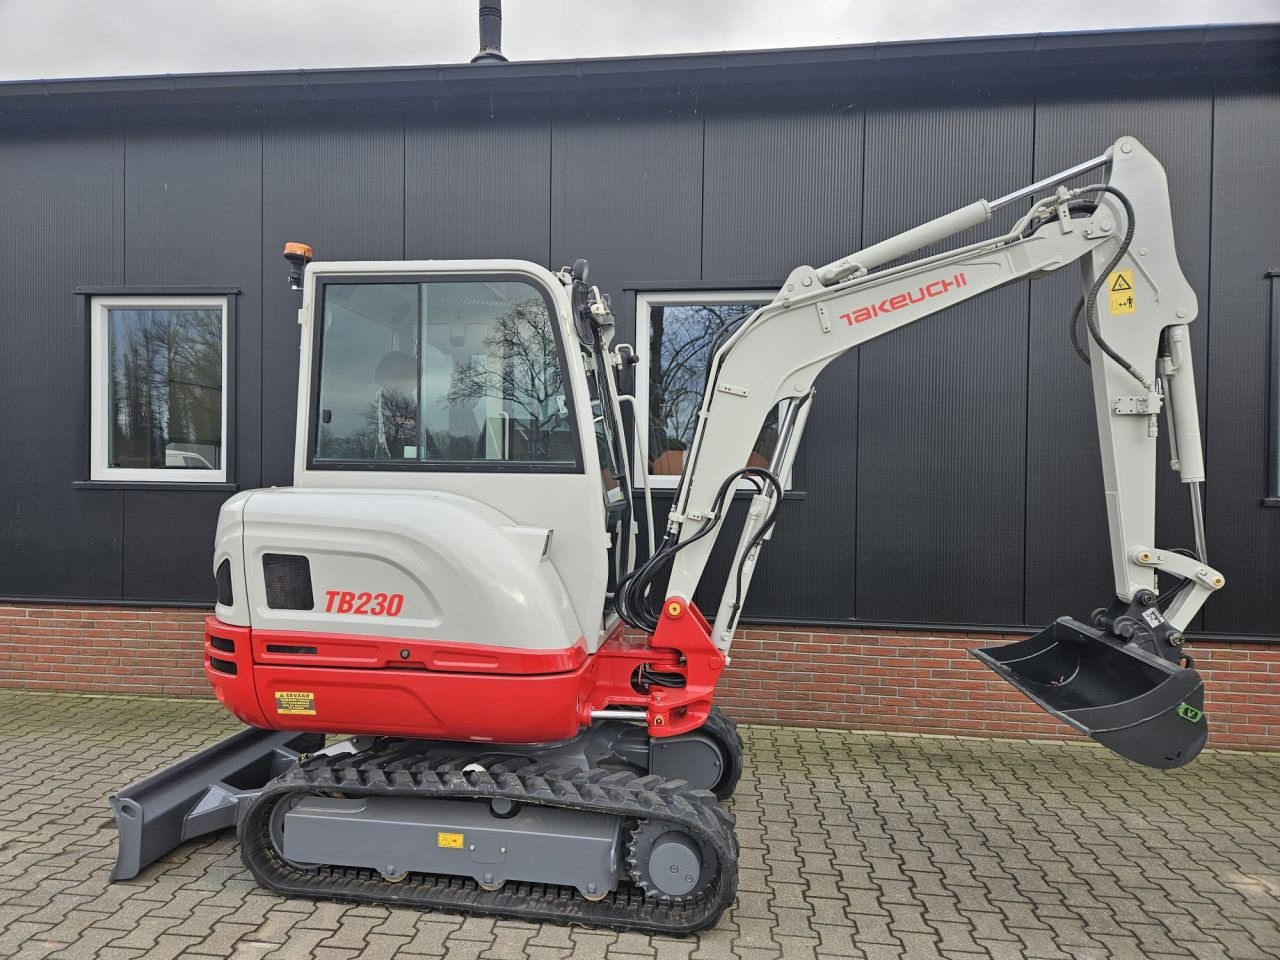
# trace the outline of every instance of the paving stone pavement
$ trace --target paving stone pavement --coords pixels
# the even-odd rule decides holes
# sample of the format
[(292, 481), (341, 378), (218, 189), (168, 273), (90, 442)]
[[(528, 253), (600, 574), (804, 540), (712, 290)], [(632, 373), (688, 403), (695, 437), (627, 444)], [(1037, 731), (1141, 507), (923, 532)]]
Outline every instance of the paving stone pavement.
[(244, 960), (318, 960), (443, 957), (453, 960), (542, 960), (616, 958), (663, 960), (810, 960), (1101, 958), (1270, 960), (1280, 956), (1280, 754), (1208, 752), (1184, 771), (1146, 771), (1084, 744), (895, 736), (767, 727), (746, 728), (747, 769), (732, 805), (741, 841), (741, 888), (736, 905), (714, 930), (684, 940), (329, 902), (286, 900), (257, 888), (241, 864), (232, 834), (190, 843), (128, 882), (107, 884), (116, 840), (105, 799), (109, 793), (230, 732), (236, 724), (213, 702), (0, 691), (0, 737), (5, 779), (0, 795), (0, 956), (68, 960), (196, 957)]

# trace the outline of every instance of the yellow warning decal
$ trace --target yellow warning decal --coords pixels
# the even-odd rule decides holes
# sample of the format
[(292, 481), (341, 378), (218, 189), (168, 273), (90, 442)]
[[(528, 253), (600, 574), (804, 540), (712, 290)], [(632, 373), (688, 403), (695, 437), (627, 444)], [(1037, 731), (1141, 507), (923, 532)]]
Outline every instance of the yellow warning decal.
[(1114, 315), (1129, 314), (1136, 312), (1136, 304), (1132, 270), (1121, 270), (1109, 274), (1107, 283), (1110, 313)]
[(437, 843), (439, 848), (462, 849), (464, 845), (464, 836), (462, 833), (438, 832), (437, 837)]
[(277, 713), (283, 715), (305, 715), (312, 716), (316, 714), (314, 692), (300, 692), (278, 691), (275, 695), (276, 709)]

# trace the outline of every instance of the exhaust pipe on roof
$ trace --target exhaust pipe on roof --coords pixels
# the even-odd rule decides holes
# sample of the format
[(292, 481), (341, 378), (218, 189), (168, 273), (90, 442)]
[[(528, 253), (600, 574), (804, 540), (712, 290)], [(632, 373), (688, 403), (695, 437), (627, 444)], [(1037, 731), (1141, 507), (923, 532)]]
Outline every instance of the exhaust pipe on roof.
[(501, 37), (502, 19), (501, 0), (479, 0), (479, 29), (480, 49), (476, 56), (472, 58), (471, 63), (508, 62), (501, 50)]

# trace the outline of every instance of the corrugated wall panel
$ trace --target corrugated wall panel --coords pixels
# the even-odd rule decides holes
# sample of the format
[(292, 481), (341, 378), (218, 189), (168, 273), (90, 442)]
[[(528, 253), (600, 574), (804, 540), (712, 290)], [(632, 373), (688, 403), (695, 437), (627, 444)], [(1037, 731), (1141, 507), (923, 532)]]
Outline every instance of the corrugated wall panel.
[[(1114, 597), (1101, 469), (1089, 371), (1071, 349), (1068, 330), (1070, 314), (1083, 289), (1079, 270), (1074, 264), (1032, 285), (1029, 416), (1033, 428), (1028, 435), (1028, 518), (1027, 621), (1043, 625), (1061, 615), (1085, 616)], [(1035, 177), (1040, 178), (1102, 153), (1121, 135), (1134, 135), (1160, 159), (1168, 172), (1179, 261), (1200, 302), (1200, 317), (1191, 326), (1202, 414), (1207, 405), (1205, 349), (1208, 337), (1209, 189), (1212, 103), (1208, 95), (1130, 94), (1118, 90), (1109, 96), (1043, 101), (1037, 106)], [(1158, 536), (1161, 547), (1194, 547), (1186, 492), (1168, 468), (1167, 437), (1158, 456)]]
[(264, 315), (261, 360), (265, 375), (262, 387), (263, 484), (291, 484), (297, 402), (299, 333), (297, 314), (302, 295), (288, 287), (287, 265), (280, 254), (286, 241), (311, 243), (317, 260), (396, 260), (404, 257), (404, 133), (398, 118), (369, 119), (357, 117), (293, 120), (267, 120), (263, 132), (263, 190), (262, 259)]
[[(234, 457), (229, 478), (249, 488), (261, 483), (261, 315), (262, 257), (261, 131), (257, 120), (209, 118), (164, 126), (130, 125), (125, 129), (126, 283), (135, 286), (229, 285), (242, 290), (236, 301), (236, 397), (229, 398), (244, 415), (235, 420)], [(176, 535), (174, 526), (143, 521), (125, 523), (123, 592), (126, 599), (213, 599), (213, 583), (208, 572), (212, 525), (221, 498), (198, 494), (187, 498), (188, 512), (183, 534)], [(207, 572), (191, 582), (158, 577), (151, 564), (133, 560), (163, 553), (172, 569)], [(147, 515), (152, 497), (181, 495), (175, 491), (160, 495), (147, 491), (126, 492), (125, 519)], [(191, 530), (210, 530), (209, 537), (186, 535)]]
[[(796, 263), (831, 258), (984, 195), (989, 197), (1101, 150), (1119, 133), (1135, 133), (1159, 154), (1170, 171), (1181, 260), (1203, 303), (1194, 333), (1208, 427), (1210, 556), (1228, 575), (1229, 587), (1206, 607), (1207, 631), (1280, 634), (1280, 614), (1271, 600), (1280, 563), (1280, 511), (1259, 506), (1265, 485), (1266, 269), (1280, 268), (1274, 158), (1280, 150), (1280, 97), (1223, 92), (1214, 107), (1205, 81), (1189, 89), (1101, 89), (1000, 103), (984, 100), (881, 102), (866, 120), (858, 109), (788, 111), (774, 102), (715, 106), (711, 115), (626, 111), (595, 116), (450, 118), (359, 109), (282, 120), (229, 114), (120, 116), (120, 134), (82, 128), (6, 129), (0, 142), (0, 398), (7, 411), (0, 500), (12, 507), (0, 517), (0, 595), (194, 600), (208, 595), (208, 538), (220, 493), (72, 490), (88, 465), (71, 425), (88, 420), (83, 373), (87, 344), (71, 291), (80, 284), (234, 284), (245, 289), (239, 304), (237, 478), (242, 486), (289, 481), (298, 334), (278, 246), (286, 239), (308, 240), (322, 257), (519, 256), (556, 266), (587, 255), (600, 286), (617, 297), (624, 283), (777, 279)], [(825, 373), (796, 470), (795, 498), (784, 502), (778, 535), (765, 553), (747, 613), (764, 618), (1018, 624), (1089, 610), (1111, 591), (1088, 381), (1070, 350), (1064, 325), (1078, 290), (1074, 266), (1054, 278), (1001, 291), (870, 345)], [(1186, 541), (1185, 492), (1167, 480), (1161, 486), (1160, 529), (1171, 546)], [(616, 299), (621, 340), (633, 340), (632, 303)], [(730, 536), (711, 568), (726, 574)]]
[(1280, 635), (1280, 509), (1261, 507), (1267, 458), (1265, 389), (1267, 361), (1268, 283), (1263, 273), (1280, 268), (1280, 197), (1276, 163), (1280, 155), (1280, 93), (1260, 95), (1220, 94), (1215, 108), (1213, 216), (1210, 312), (1213, 316), (1208, 361), (1210, 392), (1208, 411), (1207, 515), (1209, 559), (1225, 574), (1227, 585), (1205, 608), (1205, 627), (1210, 631)]
[(518, 258), (549, 265), (549, 251), (551, 134), (549, 121), (501, 120), (445, 121), (429, 116), (408, 118), (405, 147), (405, 238), (407, 258)]
[(212, 603), (215, 597), (212, 563), (212, 550), (219, 509), (227, 494), (218, 492), (189, 490), (181, 491), (161, 489), (153, 490), (129, 490), (124, 493), (123, 526), (123, 578), (127, 588), (126, 599), (155, 599)]
[[(860, 619), (950, 623), (1016, 623), (1022, 620), (1027, 314), (1026, 282), (1014, 284), (860, 347), (859, 403), (857, 614)], [(870, 244), (984, 196), (992, 198), (1029, 181), (1033, 108), (1027, 104), (969, 103), (930, 108), (888, 106), (868, 111), (864, 242)], [(946, 242), (954, 247), (999, 229), (996, 223)]]
[(704, 279), (782, 279), (797, 265), (829, 262), (857, 247), (861, 226), (863, 115), (860, 107), (832, 105), (820, 111), (750, 112), (710, 114), (706, 118), (705, 188), (702, 267)]
[[(864, 120), (862, 109), (843, 104), (812, 112), (727, 112), (706, 117), (705, 189), (703, 239), (703, 278), (708, 281), (753, 278), (780, 281), (797, 265), (826, 263), (859, 247), (862, 224), (862, 171)], [(854, 491), (857, 451), (857, 356), (849, 355), (834, 362), (818, 379), (816, 396), (794, 470), (792, 490), (801, 497), (784, 500), (774, 537), (763, 551), (746, 608), (746, 616), (761, 618), (795, 617), (836, 620), (853, 618), (855, 597), (853, 572), (856, 513)], [(728, 573), (737, 537), (726, 533), (712, 561), (714, 594)]]
[(633, 303), (624, 303), (620, 295), (625, 282), (698, 280), (700, 276), (703, 146), (703, 124), (701, 116), (664, 115), (660, 116), (590, 116), (556, 120), (552, 133), (550, 262), (555, 266), (573, 263), (576, 258), (590, 259), (591, 281), (613, 297), (620, 321), (622, 342), (634, 340)]
[(0, 136), (0, 405), (3, 411), (0, 438), (0, 596), (119, 598), (121, 587), (121, 494), (117, 491), (73, 490), (72, 481), (87, 479), (87, 456), (80, 442), (88, 416), (87, 360), (88, 334), (73, 291), (79, 285), (120, 283), (123, 272), (123, 145), (111, 131), (68, 131), (22, 134), (9, 130)]

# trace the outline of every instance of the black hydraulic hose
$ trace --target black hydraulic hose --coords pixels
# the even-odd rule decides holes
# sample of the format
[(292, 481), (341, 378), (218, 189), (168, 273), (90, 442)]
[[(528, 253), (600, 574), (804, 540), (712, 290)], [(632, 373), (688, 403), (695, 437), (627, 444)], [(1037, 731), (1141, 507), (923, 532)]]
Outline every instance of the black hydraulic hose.
[[(670, 533), (665, 537), (662, 544), (651, 557), (629, 574), (619, 585), (614, 597), (614, 609), (623, 620), (631, 626), (651, 633), (656, 630), (660, 615), (649, 595), (653, 584), (678, 552), (710, 534), (724, 518), (723, 504), (739, 478), (744, 477), (751, 481), (758, 491), (763, 491), (765, 482), (771, 482), (780, 493), (781, 488), (775, 477), (765, 469), (757, 467), (745, 467), (732, 473), (722, 482), (710, 509), (711, 515), (691, 537), (681, 542), (673, 542)], [(771, 527), (777, 506), (767, 522)]]
[(1080, 341), (1078, 334), (1079, 319), (1084, 307), (1084, 296), (1083, 294), (1072, 311), (1069, 328), (1072, 347), (1087, 367), (1091, 365), (1089, 354)]
[(756, 548), (775, 524), (783, 495), (782, 487), (775, 475), (766, 471), (764, 475), (774, 488), (775, 498), (771, 511), (763, 524), (748, 544), (737, 567), (735, 582), (735, 596), (731, 615), (735, 616), (742, 602), (743, 586), (743, 574), (746, 560), (752, 550)]
[(1127, 219), (1126, 232), (1119, 248), (1104, 268), (1098, 272), (1094, 282), (1086, 295), (1086, 321), (1091, 337), (1100, 348), (1148, 391), (1152, 389), (1152, 384), (1136, 367), (1114, 349), (1102, 336), (1098, 324), (1096, 299), (1107, 278), (1119, 263), (1129, 248), (1135, 231), (1135, 213), (1132, 204), (1122, 192), (1108, 185), (1100, 185), (1092, 189), (1098, 192), (1110, 193), (1118, 199), (1124, 208)]

